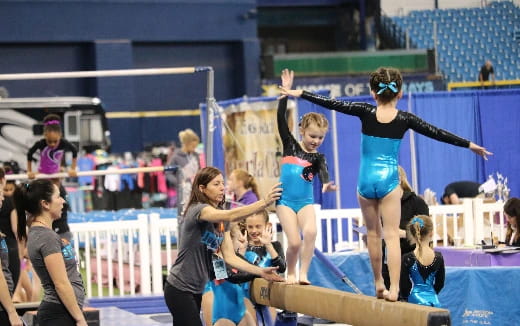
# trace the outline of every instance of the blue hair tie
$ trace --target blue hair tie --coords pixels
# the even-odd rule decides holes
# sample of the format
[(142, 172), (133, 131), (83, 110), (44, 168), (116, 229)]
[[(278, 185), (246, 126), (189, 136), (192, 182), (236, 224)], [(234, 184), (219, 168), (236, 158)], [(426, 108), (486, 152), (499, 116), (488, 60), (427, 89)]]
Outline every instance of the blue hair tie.
[(391, 82), (387, 84), (385, 83), (380, 82), (377, 86), (381, 88), (380, 89), (377, 93), (378, 95), (384, 92), (386, 89), (390, 89), (393, 93), (398, 93), (397, 85), (395, 82)]
[(424, 222), (421, 218), (417, 217), (414, 217), (411, 222), (412, 222), (412, 224), (418, 223), (421, 229), (422, 228), (424, 227)]

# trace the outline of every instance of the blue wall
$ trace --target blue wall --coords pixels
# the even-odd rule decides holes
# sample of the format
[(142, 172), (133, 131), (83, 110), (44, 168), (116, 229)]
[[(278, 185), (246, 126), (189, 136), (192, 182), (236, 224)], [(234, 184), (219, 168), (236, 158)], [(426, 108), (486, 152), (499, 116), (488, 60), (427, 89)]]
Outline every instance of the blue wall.
[[(215, 71), (215, 98), (222, 99), (237, 97), (245, 94), (254, 95), (259, 92), (259, 68), (260, 48), (256, 33), (256, 20), (244, 16), (256, 7), (256, 0), (161, 0), (63, 1), (0, 1), (0, 73), (9, 73), (171, 67), (194, 66), (212, 66)], [(6, 87), (12, 97), (29, 96), (99, 96), (107, 111), (186, 110), (196, 109), (206, 98), (206, 74), (187, 75), (88, 79), (76, 79), (0, 82), (0, 86)], [(198, 116), (185, 115), (165, 118), (127, 118), (109, 119), (114, 151), (137, 151), (150, 142), (177, 140), (177, 132), (187, 127), (199, 130)]]
[[(442, 194), (446, 185), (454, 181), (469, 180), (483, 183), (491, 173), (495, 179), (497, 171), (508, 178), (508, 186), (511, 190), (510, 197), (520, 196), (520, 156), (520, 129), (517, 124), (520, 119), (520, 89), (509, 90), (491, 90), (419, 93), (403, 96), (396, 106), (401, 110), (406, 111), (410, 108), (411, 112), (435, 126), (447, 130), (487, 148), (492, 154), (487, 161), (473, 153), (469, 149), (446, 144), (415, 133), (417, 168), (418, 190), (422, 195), (427, 187), (436, 192), (438, 200)], [(338, 113), (336, 117), (338, 146), (338, 167), (333, 164), (333, 148), (332, 135), (327, 135), (319, 151), (326, 155), (332, 179), (340, 180), (341, 208), (358, 207), (356, 195), (360, 158), (361, 123), (357, 117)], [(400, 151), (399, 162), (407, 172), (411, 183), (411, 161), (410, 130), (402, 140)], [(311, 111), (323, 113), (331, 120), (330, 111), (299, 98), (298, 103), (298, 115)], [(323, 197), (323, 208), (335, 208), (334, 195), (329, 193)], [(338, 99), (357, 102), (374, 102), (368, 95)], [(221, 126), (217, 124), (214, 140), (214, 152), (223, 146), (219, 138)], [(214, 154), (214, 166), (224, 168), (224, 159), (222, 155)]]

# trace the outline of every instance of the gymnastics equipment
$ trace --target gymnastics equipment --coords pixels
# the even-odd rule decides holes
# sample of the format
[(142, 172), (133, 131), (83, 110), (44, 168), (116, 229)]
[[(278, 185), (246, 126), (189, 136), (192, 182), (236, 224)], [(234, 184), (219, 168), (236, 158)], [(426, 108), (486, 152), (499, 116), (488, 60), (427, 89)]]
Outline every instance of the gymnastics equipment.
[(362, 294), (362, 291), (347, 277), (345, 273), (338, 268), (329, 258), (322, 253), (319, 249), (315, 248), (314, 250), (314, 254), (316, 257), (318, 259), (333, 273), (338, 277), (357, 294)]
[(307, 285), (288, 284), (283, 282), (269, 282), (258, 277), (251, 283), (251, 300), (255, 303), (274, 307), (336, 322), (359, 326), (385, 325), (390, 326), (450, 326), (451, 322), (449, 311), (445, 309), (424, 306), (402, 302), (391, 302), (381, 299), (342, 291)]
[[(125, 174), (147, 173), (158, 172), (172, 172), (174, 173), (178, 170), (178, 166), (155, 166), (153, 167), (129, 168), (117, 169), (99, 170), (81, 171), (77, 172), (77, 177), (86, 176), (100, 176), (104, 175)], [(70, 176), (67, 172), (59, 172), (61, 173), (49, 174), (36, 173), (35, 179), (44, 179), (65, 178)], [(5, 176), (6, 180), (25, 180), (29, 179), (27, 174), (10, 174)]]
[(217, 109), (216, 101), (214, 97), (214, 69), (210, 66), (196, 66), (194, 67), (177, 67), (157, 68), (135, 69), (104, 70), (88, 71), (53, 72), (31, 73), (0, 74), (0, 80), (24, 80), (47, 79), (80, 78), (114, 77), (133, 76), (157, 75), (178, 74), (189, 74), (203, 72), (207, 72), (207, 93), (206, 97), (207, 109), (206, 143), (205, 152), (207, 166), (213, 166), (213, 138), (215, 110)]

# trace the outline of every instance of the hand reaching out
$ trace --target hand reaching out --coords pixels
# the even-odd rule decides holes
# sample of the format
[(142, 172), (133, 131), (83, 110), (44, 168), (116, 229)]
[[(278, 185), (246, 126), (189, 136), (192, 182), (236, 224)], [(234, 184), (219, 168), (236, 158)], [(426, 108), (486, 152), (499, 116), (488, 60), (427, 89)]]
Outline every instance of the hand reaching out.
[(282, 183), (278, 183), (274, 185), (273, 186), (264, 198), (264, 201), (267, 206), (268, 206), (277, 200), (281, 197), (282, 188), (280, 187)]
[(268, 281), (270, 281), (281, 282), (285, 280), (277, 273), (278, 266), (274, 267), (270, 267), (262, 268), (261, 277)]
[(492, 155), (494, 154), (490, 152), (485, 149), (485, 148), (470, 142), (470, 144), (469, 149), (478, 155), (482, 156), (485, 160), (489, 159), (487, 157), (488, 155)]

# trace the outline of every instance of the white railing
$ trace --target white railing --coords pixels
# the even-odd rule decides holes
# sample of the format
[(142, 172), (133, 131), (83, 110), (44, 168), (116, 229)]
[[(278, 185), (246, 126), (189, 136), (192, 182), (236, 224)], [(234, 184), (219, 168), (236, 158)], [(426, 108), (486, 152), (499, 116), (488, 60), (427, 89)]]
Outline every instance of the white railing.
[[(150, 226), (150, 236), (152, 264), (152, 289), (154, 294), (160, 294), (163, 290), (163, 275), (168, 273), (176, 255), (175, 247), (178, 239), (178, 226), (176, 218), (160, 218), (160, 214), (156, 213), (152, 213), (149, 220)], [(162, 247), (163, 238), (164, 240), (164, 250)]]
[[(361, 235), (355, 233), (354, 226), (359, 227), (363, 225), (363, 220), (360, 208), (350, 209), (338, 209), (322, 210), (320, 205), (314, 205), (317, 219), (317, 229), (316, 248), (323, 252), (331, 253), (336, 251), (340, 251), (344, 249), (356, 249), (363, 250), (365, 246), (363, 241), (359, 241)], [(282, 231), (280, 235), (276, 232), (273, 232), (273, 240), (280, 241), (283, 247), (287, 248), (287, 239)], [(281, 229), (281, 224), (276, 214), (271, 212), (270, 217), (270, 221), (273, 225), (275, 230)], [(346, 231), (344, 231), (344, 223), (346, 227)], [(325, 241), (325, 247), (323, 245)]]
[[(148, 215), (140, 214), (136, 220), (99, 222), (71, 223), (70, 226), (73, 237), (74, 248), (81, 265), (85, 269), (86, 287), (87, 297), (93, 297), (93, 285), (91, 281), (95, 280), (97, 285), (97, 296), (104, 296), (103, 290), (105, 283), (108, 288), (108, 296), (114, 296), (114, 280), (122, 296), (128, 291), (133, 296), (136, 292), (136, 287), (139, 286), (139, 292), (143, 294), (150, 294), (150, 272), (148, 222)], [(139, 284), (136, 283), (136, 278), (140, 280)], [(83, 247), (83, 253), (79, 248)]]
[[(473, 245), (474, 241), (472, 219), (472, 200), (464, 200), (462, 204), (458, 205), (439, 205), (429, 206), (429, 211), (434, 227), (433, 234), (434, 232), (433, 243), (436, 246), (440, 237), (443, 246), (449, 246), (449, 241), (448, 237), (449, 231), (449, 224), (451, 221), (452, 231), (452, 237), (457, 245), (458, 239), (464, 239), (464, 245)], [(464, 232), (463, 237), (459, 233), (459, 222), (461, 219)], [(439, 233), (439, 225), (441, 232)]]
[(473, 200), (473, 209), (474, 237), (475, 243), (480, 243), (481, 240), (490, 239), (498, 236), (498, 241), (505, 241), (505, 226), (506, 222), (504, 217), (503, 210), (504, 203), (501, 200), (494, 203), (484, 203), (482, 199), (477, 198)]
[[(176, 218), (161, 218), (160, 213), (139, 214), (138, 220), (131, 220), (100, 222), (70, 223), (75, 251), (80, 260), (81, 266), (85, 271), (87, 297), (104, 296), (146, 294), (162, 294), (163, 278), (167, 274), (177, 255), (176, 246), (178, 238), (178, 226)], [(434, 225), (434, 233), (442, 242), (443, 246), (450, 246), (448, 235), (452, 236), (456, 245), (459, 238), (461, 244), (472, 246), (487, 238), (488, 228), (503, 242), (505, 237), (505, 225), (503, 211), (503, 202), (485, 203), (480, 199), (465, 200), (461, 205), (429, 206)], [(360, 234), (356, 234), (354, 227), (360, 227), (363, 223), (360, 209), (321, 210), (319, 205), (315, 205), (318, 227), (316, 248), (327, 253), (344, 250), (365, 250), (365, 245)], [(284, 248), (288, 245), (284, 232), (273, 232), (273, 239), (281, 242)], [(279, 220), (275, 214), (271, 214), (270, 219), (274, 230), (279, 230)], [(97, 283), (97, 293), (93, 293), (93, 282)], [(115, 293), (114, 286), (118, 287), (119, 294)]]

